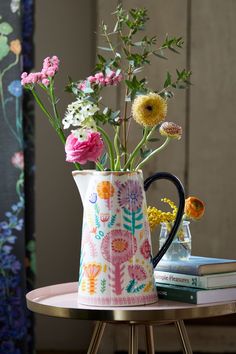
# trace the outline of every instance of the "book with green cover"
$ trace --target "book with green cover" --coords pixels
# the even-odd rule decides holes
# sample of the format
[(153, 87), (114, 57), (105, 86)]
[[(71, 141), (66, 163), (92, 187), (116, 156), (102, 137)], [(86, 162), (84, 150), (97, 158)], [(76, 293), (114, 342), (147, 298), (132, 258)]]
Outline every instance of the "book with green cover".
[(165, 284), (157, 284), (158, 298), (163, 299), (174, 301), (178, 301), (188, 303), (198, 304), (213, 303), (223, 302), (236, 301), (236, 287), (231, 288), (217, 289), (209, 290), (205, 290), (194, 288), (180, 286), (176, 286)]
[(199, 276), (188, 274), (165, 272), (159, 271), (158, 266), (154, 273), (155, 280), (157, 284), (167, 284), (174, 285), (191, 287), (196, 288), (208, 289), (212, 289), (230, 287), (236, 287), (236, 272), (222, 273), (206, 275)]
[(236, 260), (227, 259), (219, 258), (204, 257), (196, 256), (190, 256), (189, 260), (168, 261), (162, 260), (159, 262), (156, 269), (167, 272), (176, 273), (196, 275), (204, 275), (222, 273), (232, 272), (236, 272)]

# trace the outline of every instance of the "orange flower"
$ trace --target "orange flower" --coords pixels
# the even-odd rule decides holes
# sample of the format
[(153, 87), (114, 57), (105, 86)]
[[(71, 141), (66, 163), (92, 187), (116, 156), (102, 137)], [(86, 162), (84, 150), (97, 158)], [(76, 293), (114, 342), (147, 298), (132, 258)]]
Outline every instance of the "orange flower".
[(195, 220), (200, 219), (203, 215), (205, 211), (205, 206), (203, 202), (199, 199), (195, 197), (191, 196), (185, 200), (185, 215), (190, 218)]
[(106, 199), (106, 200), (111, 198), (114, 194), (114, 188), (110, 182), (108, 181), (103, 181), (99, 183), (98, 182), (97, 188), (97, 192), (100, 198), (102, 199)]
[(20, 40), (18, 39), (14, 40), (13, 39), (10, 43), (10, 49), (14, 54), (18, 55), (20, 54), (22, 49)]
[(94, 279), (98, 276), (102, 269), (102, 268), (101, 264), (95, 263), (89, 263), (85, 265), (84, 268), (85, 275), (90, 279)]

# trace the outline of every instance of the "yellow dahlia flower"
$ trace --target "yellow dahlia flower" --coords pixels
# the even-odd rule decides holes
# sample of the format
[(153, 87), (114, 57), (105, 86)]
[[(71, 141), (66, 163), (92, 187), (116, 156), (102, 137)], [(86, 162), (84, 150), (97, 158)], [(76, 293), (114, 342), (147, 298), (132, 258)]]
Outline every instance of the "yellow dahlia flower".
[(165, 99), (164, 99), (159, 95), (155, 93), (151, 93), (147, 95), (141, 95), (136, 98), (133, 103), (132, 108), (132, 114), (137, 123), (144, 126), (148, 126), (152, 127), (158, 124), (165, 119), (167, 112), (167, 104)]

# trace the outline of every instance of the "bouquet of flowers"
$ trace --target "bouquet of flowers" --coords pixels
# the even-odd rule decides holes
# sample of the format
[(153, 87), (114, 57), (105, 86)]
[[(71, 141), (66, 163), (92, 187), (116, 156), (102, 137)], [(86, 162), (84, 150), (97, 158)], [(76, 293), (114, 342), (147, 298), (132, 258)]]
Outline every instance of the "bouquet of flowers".
[[(132, 9), (126, 12), (120, 4), (113, 14), (115, 20), (113, 30), (108, 29), (107, 24), (101, 23), (101, 33), (106, 44), (98, 49), (105, 55), (98, 54), (98, 60), (94, 72), (88, 77), (82, 80), (74, 81), (70, 78), (65, 90), (73, 95), (73, 100), (68, 106), (64, 116), (60, 117), (58, 109), (58, 99), (55, 93), (55, 81), (59, 68), (59, 60), (57, 56), (48, 57), (44, 59), (42, 71), (34, 73), (22, 73), (21, 82), (26, 89), (31, 91), (36, 101), (46, 116), (62, 142), (65, 146), (66, 160), (75, 164), (76, 168), (80, 170), (84, 164), (90, 161), (95, 162), (97, 170), (126, 171), (131, 171), (139, 169), (154, 156), (158, 154), (172, 140), (181, 138), (182, 130), (180, 126), (172, 122), (166, 122), (168, 100), (174, 96), (174, 90), (186, 88), (190, 84), (189, 80), (191, 72), (184, 70), (176, 70), (176, 79), (167, 71), (165, 82), (157, 89), (148, 87), (147, 78), (142, 75), (144, 67), (149, 64), (152, 56), (160, 60), (167, 59), (167, 52), (179, 53), (183, 45), (182, 37), (166, 37), (162, 43), (158, 45), (156, 36), (150, 37), (142, 34), (148, 20), (147, 9)], [(116, 111), (104, 105), (102, 91), (118, 85), (125, 85), (124, 98), (121, 109)], [(140, 138), (134, 149), (130, 151), (128, 142), (129, 130), (134, 121), (140, 126)], [(44, 93), (51, 103), (52, 109), (50, 110), (41, 97), (41, 93)], [(113, 134), (107, 132), (106, 125), (111, 125)], [(118, 46), (114, 44), (113, 38), (118, 38)], [(64, 133), (69, 129), (69, 134)]]

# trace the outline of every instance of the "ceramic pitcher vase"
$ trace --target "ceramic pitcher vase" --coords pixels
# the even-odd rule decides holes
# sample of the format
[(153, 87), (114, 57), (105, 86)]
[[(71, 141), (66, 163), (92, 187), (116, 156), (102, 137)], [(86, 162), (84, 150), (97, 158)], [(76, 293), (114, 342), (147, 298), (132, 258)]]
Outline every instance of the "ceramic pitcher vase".
[[(85, 171), (73, 171), (73, 175), (81, 196), (84, 211), (83, 220), (80, 263), (80, 271), (78, 285), (78, 303), (101, 306), (129, 306), (153, 303), (157, 301), (157, 294), (153, 272), (154, 268), (165, 252), (173, 239), (181, 220), (184, 208), (184, 192), (181, 184), (175, 176), (167, 173), (157, 173), (143, 182), (142, 171), (126, 172), (117, 172), (89, 170)], [(180, 201), (176, 220), (168, 239), (156, 257), (152, 258), (152, 250), (150, 232), (147, 216), (147, 208), (145, 192), (153, 181), (162, 178), (172, 181), (178, 189)]]

